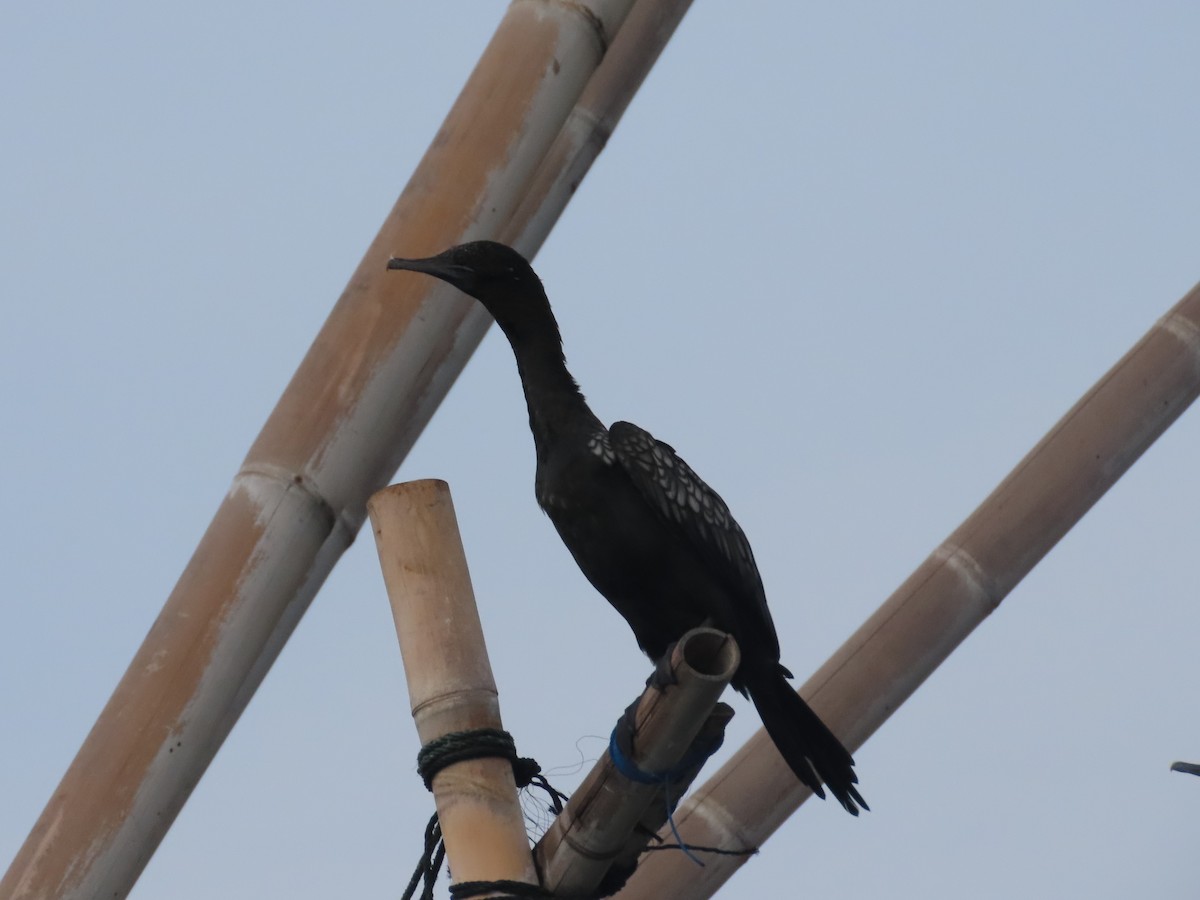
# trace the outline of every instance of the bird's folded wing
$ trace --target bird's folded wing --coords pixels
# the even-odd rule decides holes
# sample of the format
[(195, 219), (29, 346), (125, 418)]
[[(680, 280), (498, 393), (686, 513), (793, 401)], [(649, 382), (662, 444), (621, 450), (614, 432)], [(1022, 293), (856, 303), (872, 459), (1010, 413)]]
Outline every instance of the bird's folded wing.
[(618, 462), (647, 501), (669, 522), (681, 530), (696, 549), (698, 557), (719, 576), (742, 594), (756, 597), (766, 621), (770, 621), (760, 577), (749, 542), (725, 503), (668, 444), (657, 440), (646, 431), (628, 422), (615, 422), (609, 430), (610, 444)]

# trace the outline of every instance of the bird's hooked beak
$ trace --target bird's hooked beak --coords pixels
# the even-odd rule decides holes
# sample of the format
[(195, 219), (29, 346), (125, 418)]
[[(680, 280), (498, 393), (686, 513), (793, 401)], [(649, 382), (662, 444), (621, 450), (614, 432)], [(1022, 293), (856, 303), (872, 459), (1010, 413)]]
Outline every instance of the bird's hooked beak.
[(390, 270), (405, 270), (424, 273), (435, 277), (463, 290), (471, 282), (474, 273), (470, 267), (453, 263), (440, 256), (412, 259), (394, 257), (389, 260), (386, 267)]

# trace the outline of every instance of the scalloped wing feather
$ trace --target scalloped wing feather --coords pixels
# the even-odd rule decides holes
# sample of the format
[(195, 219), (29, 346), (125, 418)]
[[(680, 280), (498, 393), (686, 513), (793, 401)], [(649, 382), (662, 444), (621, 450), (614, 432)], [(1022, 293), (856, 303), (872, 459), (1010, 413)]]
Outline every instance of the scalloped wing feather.
[(723, 579), (753, 597), (768, 625), (771, 621), (760, 577), (749, 542), (725, 503), (668, 444), (656, 439), (648, 432), (628, 422), (615, 422), (609, 430), (609, 445), (618, 462), (650, 505), (668, 521), (682, 530), (702, 558), (710, 559), (715, 553), (728, 567)]

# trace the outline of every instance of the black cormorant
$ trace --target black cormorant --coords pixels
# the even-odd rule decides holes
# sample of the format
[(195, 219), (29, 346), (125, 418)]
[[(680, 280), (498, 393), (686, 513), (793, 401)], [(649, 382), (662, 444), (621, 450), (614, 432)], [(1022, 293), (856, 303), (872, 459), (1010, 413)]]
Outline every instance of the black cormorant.
[(781, 665), (779, 644), (751, 547), (723, 500), (668, 446), (634, 424), (617, 422), (607, 429), (593, 413), (566, 366), (559, 329), (538, 275), (517, 251), (496, 242), (476, 240), (424, 259), (391, 258), (387, 266), (436, 276), (479, 301), (493, 317), (512, 345), (524, 391), (536, 450), (536, 497), (586, 577), (629, 623), (641, 648), (657, 663), (687, 630), (707, 624), (733, 635), (741, 650), (741, 663), (732, 685), (752, 699), (772, 740), (798, 779), (823, 798), (822, 780), (850, 814), (867, 807), (857, 789), (852, 756), (787, 682), (791, 674)]

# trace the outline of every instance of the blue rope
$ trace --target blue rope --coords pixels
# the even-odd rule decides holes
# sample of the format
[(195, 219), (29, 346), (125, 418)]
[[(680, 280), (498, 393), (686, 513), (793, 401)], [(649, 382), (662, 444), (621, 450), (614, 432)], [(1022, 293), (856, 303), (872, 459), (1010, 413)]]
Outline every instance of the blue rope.
[(707, 758), (707, 754), (693, 753), (685, 755), (674, 768), (662, 773), (652, 773), (642, 770), (622, 751), (615, 726), (610, 736), (609, 753), (616, 770), (626, 778), (637, 783), (651, 785), (662, 785), (666, 804), (667, 818), (672, 834), (684, 855), (700, 867), (705, 867), (705, 863), (692, 853), (678, 831), (673, 814), (677, 801), (672, 801), (670, 791), (671, 784), (683, 776), (700, 759)]
[(615, 767), (625, 778), (638, 783), (652, 785), (658, 785), (670, 778), (673, 773), (656, 774), (643, 771), (630, 759), (621, 750), (617, 734), (619, 725), (612, 730), (610, 737), (609, 753)]

